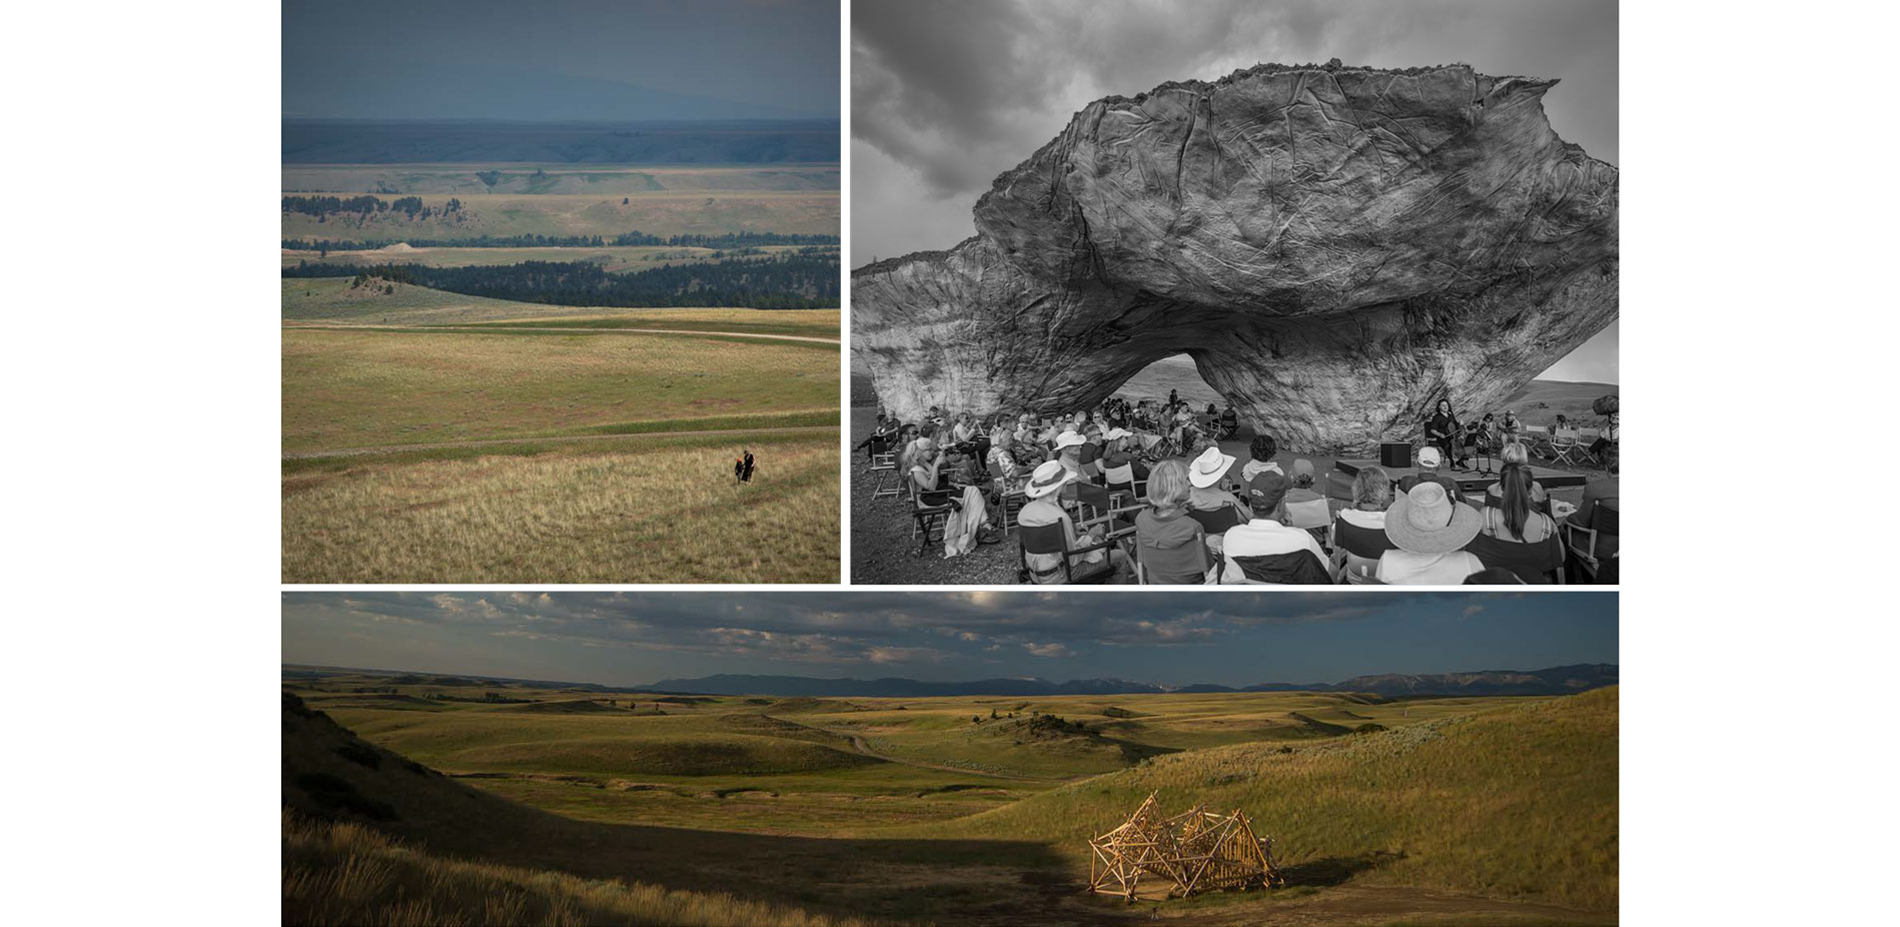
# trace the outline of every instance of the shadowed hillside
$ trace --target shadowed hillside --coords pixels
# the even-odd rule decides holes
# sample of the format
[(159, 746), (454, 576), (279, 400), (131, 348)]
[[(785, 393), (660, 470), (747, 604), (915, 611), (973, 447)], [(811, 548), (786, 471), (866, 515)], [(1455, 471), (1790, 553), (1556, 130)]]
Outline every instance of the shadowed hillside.
[[(573, 821), (486, 794), (368, 743), (285, 692), (282, 715), (285, 923), (808, 924), (858, 924), (857, 913), (880, 918), (925, 915), (929, 905), (957, 898), (966, 910), (980, 898), (998, 910), (993, 919), (975, 910), (975, 922), (1035, 922), (1020, 907), (1040, 894), (1019, 884), (1018, 873), (1049, 868), (1054, 860), (1036, 845), (993, 841), (849, 840), (759, 836)], [(991, 892), (982, 886), (1001, 880), (1004, 888)], [(907, 885), (907, 892), (891, 893), (890, 885)]]

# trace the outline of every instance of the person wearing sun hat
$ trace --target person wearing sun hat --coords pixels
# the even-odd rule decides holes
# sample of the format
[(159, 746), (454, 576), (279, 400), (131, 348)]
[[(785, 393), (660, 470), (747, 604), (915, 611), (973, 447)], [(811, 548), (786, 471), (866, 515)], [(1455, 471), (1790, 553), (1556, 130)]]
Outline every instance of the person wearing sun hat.
[(1135, 434), (1127, 429), (1118, 425), (1110, 428), (1103, 435), (1104, 448), (1100, 459), (1101, 465), (1105, 474), (1126, 466), (1133, 482), (1145, 481), (1149, 475), (1149, 469), (1139, 460)]
[(1276, 471), (1262, 471), (1250, 480), (1246, 489), (1250, 505), (1250, 520), (1225, 532), (1223, 536), (1221, 582), (1225, 584), (1245, 583), (1247, 578), (1241, 566), (1235, 562), (1235, 557), (1256, 557), (1310, 551), (1317, 566), (1325, 563), (1327, 558), (1310, 531), (1287, 526), (1282, 520), (1284, 513), (1283, 502), (1292, 484), (1285, 475)]
[[(1059, 460), (1051, 460), (1038, 466), (1022, 490), (1027, 500), (1017, 516), (1018, 525), (1032, 527), (1062, 523), (1068, 547), (1072, 549), (1096, 543), (1103, 539), (1099, 529), (1087, 534), (1078, 535), (1068, 512), (1060, 506), (1059, 491), (1076, 478)], [(1063, 555), (1029, 553), (1027, 557), (1033, 583), (1060, 583), (1063, 579), (1062, 563)], [(1127, 555), (1118, 548), (1093, 551), (1074, 561), (1074, 565), (1103, 563), (1105, 559), (1124, 577), (1129, 567)]]
[(1485, 568), (1479, 558), (1464, 549), (1478, 534), (1483, 523), (1477, 510), (1457, 500), (1436, 482), (1423, 482), (1395, 499), (1384, 520), (1385, 535), (1398, 548), (1381, 554), (1376, 578), (1386, 584), (1459, 585), (1470, 575)]
[(1074, 478), (1080, 478), (1082, 473), (1081, 462), (1081, 449), (1087, 440), (1071, 429), (1062, 433), (1054, 439), (1053, 448), (1055, 458)]
[(1200, 511), (1216, 511), (1223, 507), (1231, 507), (1237, 510), (1243, 520), (1248, 517), (1249, 509), (1231, 492), (1218, 488), (1218, 484), (1236, 461), (1235, 457), (1222, 453), (1217, 446), (1210, 446), (1189, 464), (1189, 480), (1191, 488), (1188, 504), (1190, 509)]

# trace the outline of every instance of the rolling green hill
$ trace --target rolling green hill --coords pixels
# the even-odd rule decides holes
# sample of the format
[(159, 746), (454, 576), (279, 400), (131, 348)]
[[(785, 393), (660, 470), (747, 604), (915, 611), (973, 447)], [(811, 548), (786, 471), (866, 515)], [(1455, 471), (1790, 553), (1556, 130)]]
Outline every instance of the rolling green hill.
[(1543, 902), (1592, 911), (1615, 912), (1617, 901), (1617, 688), (1607, 688), (1586, 694), (1309, 744), (1250, 743), (1161, 756), (1134, 767), (1092, 778), (963, 820), (927, 828), (933, 836), (1044, 841), (1074, 859), (1082, 857), (1088, 837), (1116, 826), (1152, 791), (1170, 813), (1202, 802), (1215, 810), (1244, 809), (1273, 840), (1282, 864), (1310, 869), (1346, 869), (1364, 883), (1422, 885), (1446, 891)]

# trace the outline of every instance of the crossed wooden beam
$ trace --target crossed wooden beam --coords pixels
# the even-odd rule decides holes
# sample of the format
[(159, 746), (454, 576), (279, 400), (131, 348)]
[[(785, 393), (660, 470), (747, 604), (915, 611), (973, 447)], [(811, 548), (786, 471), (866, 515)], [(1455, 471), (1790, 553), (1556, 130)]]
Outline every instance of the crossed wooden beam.
[(1249, 817), (1237, 810), (1227, 816), (1207, 811), (1202, 804), (1173, 817), (1161, 818), (1155, 792), (1151, 794), (1125, 823), (1092, 839), (1090, 892), (1123, 897), (1132, 904), (1144, 875), (1164, 880), (1168, 887), (1163, 897), (1185, 897), (1199, 892), (1244, 890), (1285, 884), (1271, 854), (1272, 838), (1256, 838)]

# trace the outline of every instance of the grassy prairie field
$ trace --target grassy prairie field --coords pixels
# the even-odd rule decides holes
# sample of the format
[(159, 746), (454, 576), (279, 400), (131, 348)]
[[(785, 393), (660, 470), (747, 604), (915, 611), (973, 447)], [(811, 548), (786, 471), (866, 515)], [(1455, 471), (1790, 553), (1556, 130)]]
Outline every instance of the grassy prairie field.
[[(701, 437), (618, 438), (600, 442), (535, 444), (314, 461), (315, 466), (287, 466), (282, 485), (282, 552), (284, 582), (418, 583), (717, 582), (836, 582), (839, 551), (837, 430), (809, 427), (800, 432)], [(754, 484), (737, 486), (732, 477), (732, 462), (743, 444), (761, 461)]]
[(478, 331), (286, 329), (283, 333), (283, 449), (288, 452), (560, 434), (580, 428), (621, 423), (829, 411), (837, 408), (837, 348), (805, 342), (612, 333), (576, 328), (573, 333)]
[[(437, 214), (422, 220), (392, 210), (369, 214), (342, 214), (323, 217), (284, 212), (281, 222), (281, 238), (363, 241), (401, 241), (411, 238), (453, 240), (534, 234), (556, 236), (599, 235), (608, 238), (634, 231), (655, 235), (699, 234), (716, 235), (747, 232), (837, 235), (840, 227), (840, 197), (838, 191), (706, 190), (685, 192), (651, 192), (631, 194), (420, 194), (420, 201)], [(441, 214), (450, 198), (461, 200), (459, 212)]]
[(577, 308), (464, 295), (407, 284), (391, 284), (391, 294), (374, 287), (351, 287), (349, 278), (314, 278), (282, 280), (282, 319), (287, 323), (352, 324), (370, 326), (461, 326), (494, 323), (534, 327), (607, 328), (611, 327), (795, 335), (837, 342), (839, 336), (840, 309), (764, 310), (741, 308)]
[[(838, 557), (838, 310), (766, 311), (743, 309), (579, 309), (461, 296), (403, 284), (388, 294), (339, 279), (283, 280), (282, 381), (282, 578), (295, 582), (834, 582)], [(760, 463), (752, 485), (734, 485), (732, 459), (749, 446)]]
[[(493, 810), (468, 822), (491, 848), (484, 861), (591, 877), (605, 869), (688, 892), (723, 887), (750, 903), (787, 905), (822, 916), (988, 924), (1118, 923), (1160, 915), (1186, 924), (1613, 924), (1617, 910), (1617, 692), (1613, 687), (1570, 697), (1392, 699), (1349, 693), (1284, 692), (1105, 696), (792, 699), (559, 689), (464, 679), (354, 675), (286, 676), (285, 689), (378, 749), (445, 774), (442, 787), (472, 788)], [(1088, 837), (1114, 827), (1152, 791), (1170, 812), (1198, 803), (1248, 813), (1289, 877), (1282, 889), (1125, 905), (1084, 895)], [(455, 841), (401, 804), (388, 830), (448, 850)], [(535, 828), (593, 828), (552, 844), (508, 837), (514, 815), (544, 814)], [(589, 848), (584, 860), (564, 849), (577, 841)]]

